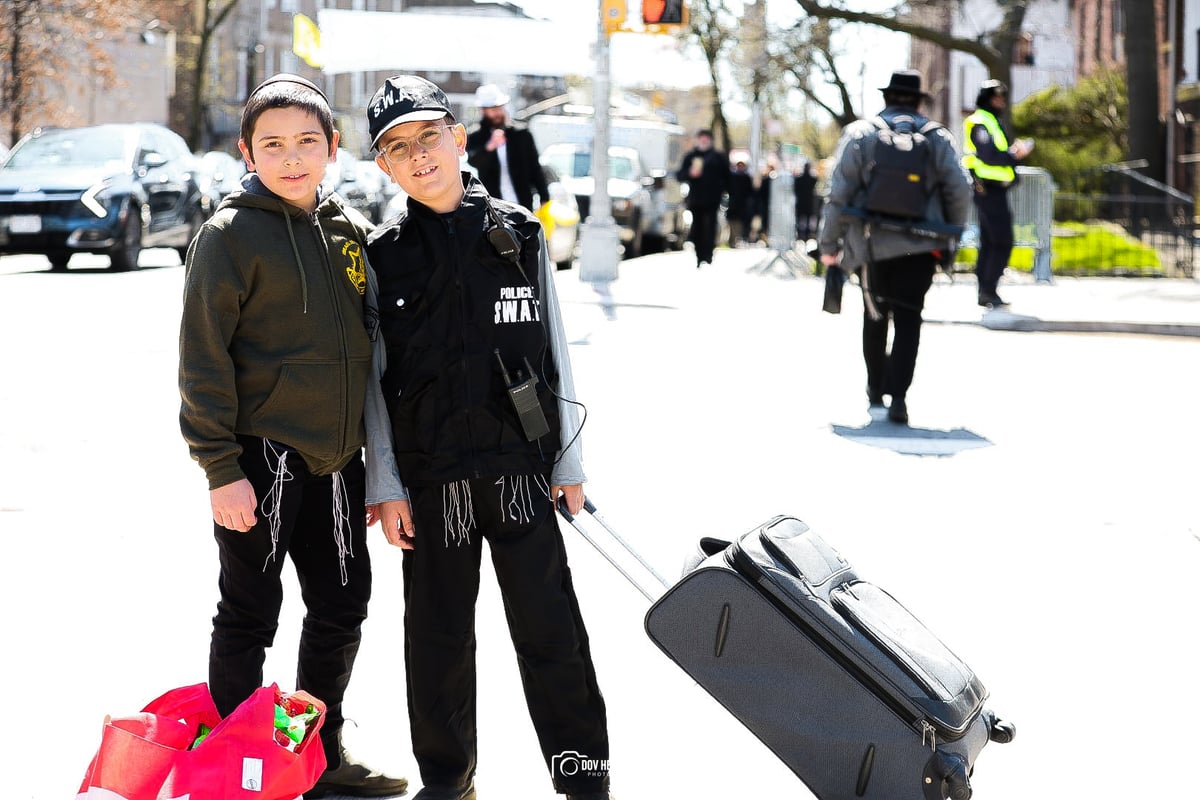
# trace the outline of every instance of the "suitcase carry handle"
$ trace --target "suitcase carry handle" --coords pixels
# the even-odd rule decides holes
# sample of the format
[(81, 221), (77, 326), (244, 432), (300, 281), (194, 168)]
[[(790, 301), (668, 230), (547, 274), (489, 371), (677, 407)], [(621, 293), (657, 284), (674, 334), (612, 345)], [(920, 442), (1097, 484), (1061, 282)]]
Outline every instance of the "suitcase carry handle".
[[(576, 520), (575, 516), (568, 511), (565, 498), (559, 497), (556, 503), (557, 510), (580, 534), (590, 544), (622, 575), (651, 602), (657, 601), (658, 596), (645, 588), (641, 582), (636, 579), (593, 538)], [(670, 584), (650, 563), (627, 542), (600, 516), (595, 506), (590, 499), (584, 498), (584, 510), (603, 527), (605, 531), (631, 555), (665, 588), (669, 588)]]

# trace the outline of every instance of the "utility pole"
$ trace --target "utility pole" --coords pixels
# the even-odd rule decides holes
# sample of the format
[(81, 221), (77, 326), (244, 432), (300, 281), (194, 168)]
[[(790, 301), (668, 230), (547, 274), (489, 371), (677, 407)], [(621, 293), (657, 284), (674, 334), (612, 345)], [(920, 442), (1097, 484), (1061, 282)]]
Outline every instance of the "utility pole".
[(611, 213), (611, 199), (607, 190), (610, 98), (609, 25), (605, 12), (611, 4), (598, 0), (600, 8), (598, 16), (595, 69), (593, 80), (593, 106), (594, 132), (591, 152), (594, 187), (586, 220), (580, 231), (580, 279), (595, 284), (605, 284), (617, 279), (619, 237), (617, 227)]

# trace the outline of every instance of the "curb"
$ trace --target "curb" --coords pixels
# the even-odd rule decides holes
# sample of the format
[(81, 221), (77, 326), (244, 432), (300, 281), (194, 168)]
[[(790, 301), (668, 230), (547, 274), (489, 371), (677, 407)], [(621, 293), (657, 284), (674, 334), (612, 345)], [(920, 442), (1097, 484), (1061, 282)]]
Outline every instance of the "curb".
[(990, 330), (1025, 332), (1052, 332), (1133, 334), (1200, 338), (1200, 325), (1182, 323), (1109, 321), (1073, 321), (1045, 320), (1035, 317), (993, 310), (983, 316), (977, 324)]

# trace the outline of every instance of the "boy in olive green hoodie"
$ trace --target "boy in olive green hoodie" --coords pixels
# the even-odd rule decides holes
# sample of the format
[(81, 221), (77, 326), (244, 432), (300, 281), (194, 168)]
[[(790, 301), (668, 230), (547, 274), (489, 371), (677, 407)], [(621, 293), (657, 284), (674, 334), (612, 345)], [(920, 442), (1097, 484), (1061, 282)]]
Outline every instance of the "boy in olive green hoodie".
[(218, 605), (210, 644), (209, 685), (221, 715), (227, 715), (262, 684), (266, 648), (272, 645), (282, 601), (281, 573), (285, 554), (295, 566), (306, 608), (299, 649), (296, 685), (326, 702), (327, 713), (321, 734), (329, 767), (306, 797), (337, 795), (376, 797), (403, 794), (408, 781), (371, 770), (347, 755), (342, 744), (343, 700), (359, 645), (371, 589), (371, 572), (366, 540), (363, 410), (373, 352), (366, 311), (367, 269), (362, 250), (369, 223), (334, 195), (320, 197), (326, 165), (336, 157), (338, 138), (326, 97), (312, 82), (281, 73), (252, 91), (243, 113), (239, 146), (250, 170), (241, 190), (228, 196), (192, 242), (187, 255), (179, 366), (182, 434), (207, 477), (220, 561)]

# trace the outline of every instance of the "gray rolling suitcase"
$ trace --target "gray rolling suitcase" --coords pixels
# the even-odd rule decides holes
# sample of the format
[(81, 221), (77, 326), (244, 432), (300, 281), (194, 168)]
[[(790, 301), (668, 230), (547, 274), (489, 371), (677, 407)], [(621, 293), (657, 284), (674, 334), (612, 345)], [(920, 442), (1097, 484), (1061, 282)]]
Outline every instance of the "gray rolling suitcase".
[[(655, 601), (645, 617), (646, 632), (655, 644), (770, 748), (820, 800), (967, 800), (972, 793), (969, 779), (975, 760), (988, 741), (1010, 742), (1016, 730), (986, 709), (987, 690), (970, 669), (888, 593), (857, 576), (850, 564), (800, 520), (782, 515), (730, 542), (707, 538), (681, 578)], [(568, 515), (564, 516), (645, 594), (654, 598)], [(632, 550), (597, 516), (602, 525), (627, 549)]]

